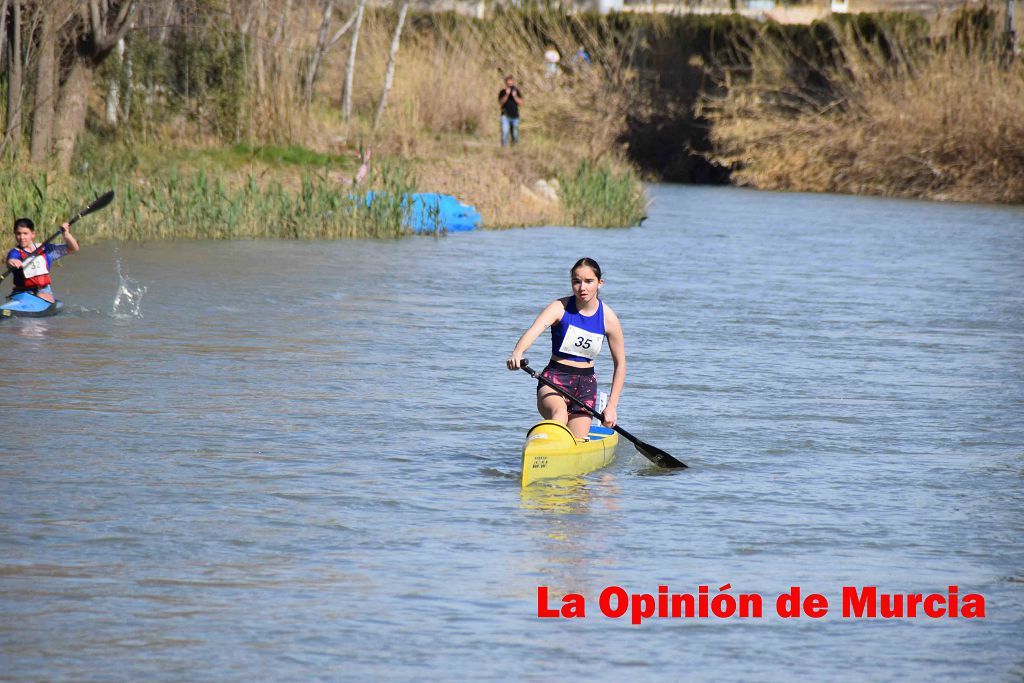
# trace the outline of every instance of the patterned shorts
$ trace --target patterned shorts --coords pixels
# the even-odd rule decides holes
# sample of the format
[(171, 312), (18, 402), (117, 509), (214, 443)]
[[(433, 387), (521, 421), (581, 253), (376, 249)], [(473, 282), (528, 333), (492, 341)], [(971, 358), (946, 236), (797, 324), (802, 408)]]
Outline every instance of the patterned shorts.
[[(596, 409), (597, 389), (597, 379), (593, 367), (587, 368), (577, 368), (569, 366), (549, 364), (540, 375), (592, 409)], [(582, 408), (566, 399), (569, 414), (590, 414)], [(538, 381), (538, 390), (549, 387)]]

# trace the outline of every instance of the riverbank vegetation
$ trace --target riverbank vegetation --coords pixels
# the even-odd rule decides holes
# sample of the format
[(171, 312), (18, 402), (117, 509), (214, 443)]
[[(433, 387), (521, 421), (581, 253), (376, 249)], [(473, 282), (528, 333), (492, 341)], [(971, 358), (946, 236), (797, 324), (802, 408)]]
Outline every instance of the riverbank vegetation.
[(993, 13), (983, 10), (961, 12), (941, 36), (930, 35), (924, 22), (912, 18), (890, 23), (837, 22), (821, 26), (813, 42), (799, 42), (791, 33), (766, 26), (741, 47), (749, 64), (726, 72), (730, 85), (704, 103), (719, 160), (734, 169), (733, 182), (769, 189), (852, 193), (967, 201), (1024, 202), (1024, 62), (1008, 52)]
[[(110, 225), (82, 228), (133, 239), (386, 236), (402, 235), (401, 213), (386, 206), (372, 218), (361, 200), (367, 190), (446, 192), (478, 208), (487, 227), (542, 224), (635, 225), (645, 214), (645, 200), (638, 179), (741, 183), (761, 188), (851, 192), (965, 200), (1024, 201), (1023, 68), (1001, 45), (997, 15), (985, 6), (932, 25), (908, 15), (858, 15), (805, 26), (783, 26), (730, 16), (597, 15), (493, 10), (486, 19), (408, 12), (405, 0), (386, 6), (359, 0), (110, 0), (89, 13), (70, 0), (0, 1), (0, 99), (5, 133), (0, 142), (0, 208), (51, 218), (110, 186), (118, 196)], [(500, 148), (497, 94), (506, 73), (517, 77), (524, 93), (520, 145)], [(552, 46), (562, 55), (554, 68), (542, 56)]]
[[(84, 117), (70, 158), (38, 142), (42, 117), (37, 108), (41, 63), (28, 58), (22, 66), (20, 117), (7, 116), (7, 133), (0, 152), (18, 173), (72, 196), (85, 185), (125, 187), (117, 198), (146, 197), (145, 210), (124, 206), (122, 214), (142, 223), (119, 232), (139, 238), (292, 235), (290, 212), (311, 187), (334, 203), (390, 184), (386, 168), (406, 168), (407, 190), (447, 192), (478, 208), (490, 227), (586, 221), (586, 215), (568, 207), (557, 192), (578, 193), (572, 184), (591, 181), (581, 169), (595, 167), (629, 180), (626, 193), (603, 193), (597, 199), (624, 204), (595, 207), (605, 224), (634, 225), (644, 214), (643, 192), (618, 140), (634, 86), (624, 51), (604, 43), (589, 22), (558, 13), (502, 13), (484, 22), (451, 15), (412, 15), (403, 23), (403, 11), (372, 9), (363, 2), (135, 2), (108, 3), (110, 14), (99, 21), (112, 36), (116, 7), (133, 5), (136, 12), (129, 31), (90, 72), (89, 117)], [(505, 74), (516, 75), (525, 94), (521, 143), (513, 149), (500, 149), (497, 93)], [(302, 236), (377, 235), (401, 232), (400, 227), (336, 225), (336, 219), (317, 230), (305, 225)], [(95, 23), (76, 15), (75, 4), (49, 0), (36, 7), (34, 18), (22, 17), (22, 26), (40, 25), (42, 6), (67, 12), (79, 36), (95, 33)], [(550, 74), (541, 56), (549, 44), (558, 44), (567, 58)], [(265, 193), (275, 211), (238, 210), (238, 201), (254, 202), (254, 193)], [(367, 176), (356, 186), (358, 155), (372, 151)], [(209, 218), (230, 221), (224, 226), (209, 226)], [(0, 197), (6, 211), (19, 204)], [(27, 40), (39, 35), (25, 27)], [(62, 90), (72, 86), (63, 74)]]
[(370, 238), (395, 238), (409, 234), (403, 224), (407, 206), (401, 199), (415, 188), (415, 180), (407, 165), (391, 161), (378, 168), (373, 201), (338, 184), (328, 173), (303, 170), (292, 188), (274, 177), (260, 178), (251, 173), (234, 183), (201, 167), (184, 176), (174, 169), (142, 179), (132, 175), (104, 174), (102, 184), (97, 185), (95, 176), (71, 177), (51, 186), (46, 175), (31, 176), (10, 171), (0, 172), (0, 202), (16, 216), (36, 216), (41, 225), (59, 224), (70, 210), (108, 189), (114, 189), (116, 200), (101, 220), (81, 224), (75, 231), (93, 238), (146, 240), (273, 238), (305, 239)]

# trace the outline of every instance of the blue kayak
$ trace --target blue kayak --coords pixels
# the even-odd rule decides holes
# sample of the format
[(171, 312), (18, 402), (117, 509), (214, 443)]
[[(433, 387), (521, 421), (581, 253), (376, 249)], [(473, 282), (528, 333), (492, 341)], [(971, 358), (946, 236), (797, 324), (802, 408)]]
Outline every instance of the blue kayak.
[(11, 295), (6, 302), (0, 305), (0, 319), (11, 317), (44, 317), (56, 315), (62, 310), (63, 306), (61, 301), (50, 302), (29, 292), (19, 292)]

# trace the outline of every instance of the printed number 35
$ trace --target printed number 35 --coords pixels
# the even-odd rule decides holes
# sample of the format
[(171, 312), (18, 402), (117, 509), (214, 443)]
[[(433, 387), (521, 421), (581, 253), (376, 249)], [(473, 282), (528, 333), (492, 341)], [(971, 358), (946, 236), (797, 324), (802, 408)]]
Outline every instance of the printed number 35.
[(581, 348), (587, 349), (591, 348), (591, 339), (586, 339), (582, 337), (578, 337), (577, 342), (575, 345), (576, 347)]

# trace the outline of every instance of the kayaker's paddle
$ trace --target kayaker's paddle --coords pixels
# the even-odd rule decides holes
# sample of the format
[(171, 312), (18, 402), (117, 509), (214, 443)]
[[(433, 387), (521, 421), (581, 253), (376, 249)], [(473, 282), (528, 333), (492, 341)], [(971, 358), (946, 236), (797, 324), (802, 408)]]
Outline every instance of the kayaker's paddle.
[[(617, 425), (612, 428), (632, 442), (638, 451), (658, 466), (666, 468), (688, 468), (685, 464), (664, 451), (640, 440), (624, 429)], [(532, 377), (554, 390), (604, 423), (604, 415), (594, 410), (539, 374), (530, 367), (527, 359), (522, 359), (519, 366)]]
[[(91, 203), (76, 214), (66, 222), (71, 226), (81, 218), (89, 214), (105, 207), (110, 204), (114, 197), (114, 191), (110, 190), (96, 199)], [(62, 234), (63, 230), (59, 229), (49, 237), (30, 254), (23, 261), (27, 261), (42, 252), (46, 245), (50, 243)], [(8, 267), (0, 277), (0, 283), (14, 270), (10, 267)]]

